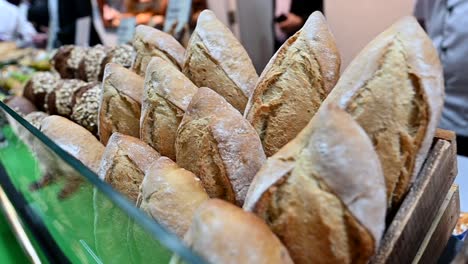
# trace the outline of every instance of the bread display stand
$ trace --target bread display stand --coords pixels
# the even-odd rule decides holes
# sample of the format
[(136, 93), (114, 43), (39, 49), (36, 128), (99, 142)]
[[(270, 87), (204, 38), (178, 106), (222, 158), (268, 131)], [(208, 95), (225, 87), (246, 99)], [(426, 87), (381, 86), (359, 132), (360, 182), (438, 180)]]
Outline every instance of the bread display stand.
[[(85, 204), (74, 196), (63, 202), (57, 200), (55, 191), (57, 186), (46, 187), (38, 192), (28, 192), (28, 186), (22, 186), (21, 183), (26, 183), (25, 166), (19, 163), (32, 157), (22, 157), (22, 149), (29, 149), (37, 155), (41, 149), (46, 148), (48, 153), (58, 157), (59, 163), (74, 170), (84, 178), (85, 184), (77, 195), (81, 197), (91, 190), (98, 191), (108, 198), (109, 207), (115, 215), (123, 215), (133, 221), (150, 235), (159, 246), (160, 257), (153, 263), (167, 263), (168, 259), (174, 252), (184, 257), (187, 263), (205, 263), (202, 259), (183, 246), (181, 240), (169, 232), (158, 223), (150, 219), (106, 184), (98, 180), (94, 174), (75, 159), (68, 155), (40, 132), (1, 102), (0, 106), (9, 118), (10, 124), (2, 128), (12, 149), (0, 148), (0, 162), (6, 167), (7, 179), (15, 192), (20, 194), (25, 198), (26, 204), (18, 204), (18, 199), (12, 199), (11, 192), (6, 193), (28, 230), (35, 229), (34, 221), (28, 221), (28, 213), (23, 212), (25, 208), (42, 222), (42, 232), (28, 233), (36, 243), (36, 247), (47, 259), (54, 258), (54, 251), (59, 250), (61, 263), (81, 261), (85, 262), (101, 258), (93, 249), (92, 235), (96, 235), (96, 230), (92, 231), (92, 218), (97, 209), (92, 207), (92, 199), (88, 197)], [(441, 254), (458, 219), (459, 207), (458, 187), (453, 184), (457, 171), (455, 134), (449, 131), (438, 130), (432, 146), (418, 177), (396, 213), (389, 223), (378, 251), (370, 263), (435, 263)], [(55, 227), (56, 223), (69, 226), (70, 230), (60, 233), (60, 229)], [(9, 165), (15, 159), (22, 161), (16, 163), (18, 167), (14, 168)], [(29, 134), (29, 140), (21, 142), (25, 132)], [(5, 177), (0, 177), (0, 184), (4, 185)], [(80, 222), (71, 217), (81, 217)], [(128, 249), (122, 245), (122, 253)], [(73, 214), (72, 210), (82, 210)], [(15, 158), (8, 155), (14, 152)], [(89, 227), (83, 220), (89, 221)], [(49, 211), (41, 211), (48, 207)], [(22, 146), (12, 146), (18, 143)], [(37, 162), (42, 162), (38, 157)]]
[(387, 228), (378, 251), (369, 263), (436, 263), (444, 248), (456, 224), (460, 212), (458, 186), (453, 184), (457, 171), (455, 134), (450, 131), (438, 129), (429, 153), (418, 177)]

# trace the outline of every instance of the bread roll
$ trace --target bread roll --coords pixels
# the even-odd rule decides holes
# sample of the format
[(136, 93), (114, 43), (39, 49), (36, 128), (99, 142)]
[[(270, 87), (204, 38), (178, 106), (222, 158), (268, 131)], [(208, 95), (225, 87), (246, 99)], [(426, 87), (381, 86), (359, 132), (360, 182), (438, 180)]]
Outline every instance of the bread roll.
[(101, 97), (101, 83), (89, 83), (79, 89), (73, 94), (72, 103), (72, 113), (70, 118), (77, 123), (87, 129), (95, 135), (97, 134), (97, 120), (100, 97)]
[(59, 82), (55, 89), (51, 91), (46, 95), (44, 104), (44, 108), (49, 114), (54, 115), (59, 115), (67, 117), (70, 117), (72, 110), (72, 104), (73, 94), (79, 89), (89, 84), (81, 80), (75, 79), (64, 79), (59, 81)]
[(132, 65), (132, 70), (143, 77), (145, 73), (147, 65), (151, 59), (151, 57), (159, 57), (173, 64), (180, 69), (182, 67), (185, 50), (181, 44), (169, 34), (148, 26), (140, 25), (136, 27), (134, 38), (132, 43), (137, 53), (134, 61)]
[(188, 77), (199, 87), (209, 87), (222, 96), (239, 111), (243, 113), (248, 100), (253, 90), (258, 77), (254, 67), (246, 51), (232, 33), (215, 16), (212, 11), (204, 10), (199, 16), (196, 28), (191, 37), (187, 48), (183, 70), (184, 74)]
[(102, 96), (100, 99), (100, 103), (98, 120), (99, 124), (99, 133), (100, 139), (103, 144), (107, 144), (107, 142), (112, 133), (117, 132), (135, 137), (139, 137), (140, 131), (140, 124), (141, 102), (144, 84), (144, 79), (138, 75), (118, 64), (111, 63), (106, 66), (106, 68), (102, 86), (103, 90)]
[(266, 155), (271, 156), (296, 136), (305, 127), (316, 112), (325, 98), (337, 82), (340, 70), (340, 57), (332, 34), (326, 23), (325, 19), (321, 13), (317, 11), (310, 16), (301, 30), (287, 40), (272, 58), (262, 73), (246, 109), (245, 115), (260, 136)]
[(14, 96), (7, 98), (5, 101), (6, 105), (19, 114), (19, 115), (24, 116), (29, 114), (29, 113), (37, 111), (37, 109), (33, 103), (24, 97), (20, 96)]
[(384, 179), (379, 160), (365, 131), (346, 113), (335, 106), (330, 105), (321, 109), (299, 135), (269, 159), (256, 176), (250, 188), (243, 209), (254, 212), (265, 221), (288, 249), (292, 258), (296, 264), (309, 263), (366, 263), (376, 250), (385, 227), (386, 200)]
[(249, 186), (254, 176), (266, 160), (258, 135), (248, 121), (223, 98), (212, 90), (202, 87), (194, 96), (177, 131), (176, 150), (177, 163), (182, 167), (192, 172), (200, 178), (207, 192), (211, 198), (220, 198), (241, 206), (243, 202)]
[(407, 17), (399, 21), (378, 36), (361, 51), (348, 67), (327, 99), (324, 103), (335, 103), (352, 115), (357, 122), (362, 126), (372, 140), (381, 162), (386, 180), (388, 204), (389, 207), (400, 204), (411, 184), (417, 175), (431, 145), (440, 116), (444, 97), (443, 73), (437, 53), (431, 41), (414, 18)]
[(188, 106), (193, 96), (199, 89), (194, 84), (170, 63), (163, 60), (155, 56), (148, 64), (145, 81), (145, 87), (143, 95), (142, 111), (140, 125), (140, 138), (158, 151), (161, 155), (166, 156), (174, 160), (176, 159), (175, 146), (175, 142), (177, 129)]
[(47, 94), (55, 89), (59, 83), (60, 79), (58, 75), (54, 73), (50, 72), (36, 72), (26, 84), (24, 88), (23, 96), (30, 101), (36, 105), (39, 110), (44, 110), (44, 106), (45, 98)]
[[(50, 116), (43, 119), (41, 126), (41, 131), (52, 140), (60, 147), (80, 161), (92, 171), (96, 172), (98, 168), (105, 148), (91, 133), (84, 128), (63, 117), (57, 116)], [(46, 164), (47, 174), (56, 177), (66, 177), (66, 183), (59, 195), (60, 198), (65, 198), (75, 191), (83, 180), (83, 177), (74, 169), (69, 166), (64, 166), (63, 160), (57, 157), (55, 153), (48, 152), (38, 156), (42, 165)]]
[(35, 127), (40, 130), (41, 128), (42, 121), (47, 117), (50, 115), (40, 111), (34, 111), (36, 112), (31, 112), (24, 116), (24, 119), (29, 122), (29, 123)]
[[(246, 212), (235, 206), (218, 199), (212, 199), (202, 204), (196, 212), (191, 226), (185, 237), (185, 241), (190, 248), (210, 263), (239, 264), (237, 263), (276, 264), (280, 264), (293, 263), (286, 249), (263, 221), (251, 213)], [(176, 258), (178, 257), (173, 257), (170, 264), (184, 263)]]
[(59, 73), (62, 78), (66, 79), (70, 79), (79, 78), (78, 70), (80, 65), (81, 61), (86, 54), (89, 49), (83, 47), (71, 45), (66, 45), (61, 47), (60, 47), (52, 59), (52, 64), (57, 72)]
[(101, 71), (101, 66), (103, 61), (107, 55), (109, 49), (101, 45), (96, 45), (96, 46), (89, 48), (83, 57), (79, 65), (78, 72), (79, 79), (89, 82), (93, 82), (102, 81), (98, 78)]
[(133, 61), (135, 57), (135, 49), (131, 46), (127, 44), (122, 44), (124, 45), (119, 45), (113, 48), (109, 51), (104, 59), (101, 64), (101, 70), (98, 77), (98, 80), (102, 80), (103, 78), (105, 66), (109, 63), (115, 63), (121, 65), (126, 68), (130, 68)]
[(139, 188), (144, 176), (145, 172), (152, 163), (157, 160), (160, 156), (156, 151), (143, 142), (136, 138), (118, 133), (114, 133), (110, 138), (106, 147), (99, 169), (98, 174), (101, 179), (109, 184), (125, 196), (132, 202), (136, 202), (139, 192)]
[(209, 198), (200, 181), (194, 174), (180, 167), (168, 158), (161, 157), (149, 167), (141, 185), (141, 191), (137, 206), (158, 222), (164, 225), (174, 232), (182, 238), (189, 227), (194, 213), (198, 206)]

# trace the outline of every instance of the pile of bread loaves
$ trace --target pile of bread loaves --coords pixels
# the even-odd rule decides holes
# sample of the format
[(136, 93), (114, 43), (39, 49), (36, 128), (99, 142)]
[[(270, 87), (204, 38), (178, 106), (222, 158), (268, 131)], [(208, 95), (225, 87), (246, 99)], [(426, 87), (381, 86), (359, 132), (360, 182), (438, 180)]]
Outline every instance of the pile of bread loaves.
[[(35, 84), (50, 92), (41, 99), (42, 93), (35, 92), (34, 102), (44, 103), (49, 112), (71, 118), (83, 127), (58, 116), (47, 116), (41, 123), (42, 131), (71, 153), (150, 216), (182, 238), (190, 248), (212, 263), (367, 263), (376, 251), (385, 228), (386, 210), (398, 207), (418, 173), (430, 147), (440, 115), (444, 93), (441, 66), (435, 49), (414, 18), (403, 18), (378, 36), (358, 55), (340, 77), (340, 57), (333, 37), (321, 12), (313, 13), (302, 28), (281, 47), (258, 77), (246, 51), (229, 30), (209, 11), (203, 11), (186, 50), (170, 36), (155, 29), (144, 26), (137, 27), (133, 43), (136, 54), (130, 69), (107, 59), (100, 86), (66, 83), (71, 86), (80, 86), (73, 96), (61, 94), (60, 87), (43, 88), (56, 80), (51, 75)], [(82, 61), (78, 71), (73, 59), (55, 59), (56, 69), (70, 75), (79, 74), (87, 81), (97, 81), (86, 69), (93, 60)], [(93, 101), (96, 105), (76, 108), (92, 89), (99, 99)], [(96, 115), (97, 130), (88, 122), (78, 121)], [(177, 256), (171, 262), (180, 263)]]

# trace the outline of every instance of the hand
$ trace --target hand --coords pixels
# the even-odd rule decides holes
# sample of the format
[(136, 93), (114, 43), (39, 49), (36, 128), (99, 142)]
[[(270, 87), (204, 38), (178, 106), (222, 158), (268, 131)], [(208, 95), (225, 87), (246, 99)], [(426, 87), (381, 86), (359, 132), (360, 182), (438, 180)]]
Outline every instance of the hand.
[(300, 29), (303, 25), (304, 22), (302, 18), (292, 13), (289, 13), (287, 16), (286, 20), (283, 21), (278, 24), (281, 30), (286, 33), (290, 35), (294, 33)]

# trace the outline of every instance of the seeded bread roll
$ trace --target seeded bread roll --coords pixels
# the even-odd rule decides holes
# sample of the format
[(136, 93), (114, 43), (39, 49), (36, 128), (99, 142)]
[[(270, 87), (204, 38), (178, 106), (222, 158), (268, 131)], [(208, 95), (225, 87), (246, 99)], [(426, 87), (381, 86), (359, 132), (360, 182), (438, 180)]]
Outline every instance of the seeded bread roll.
[(72, 113), (70, 117), (73, 121), (89, 130), (89, 131), (95, 135), (97, 135), (97, 121), (99, 104), (101, 93), (101, 83), (89, 83), (79, 89), (73, 94), (72, 103)]
[[(91, 170), (97, 172), (105, 148), (88, 130), (63, 117), (57, 116), (50, 116), (43, 119), (41, 126), (41, 131), (52, 140), (60, 147), (80, 161)], [(63, 162), (54, 154), (50, 154), (49, 150), (47, 155), (37, 155), (42, 164), (46, 164), (48, 175), (52, 175), (54, 178), (59, 177), (66, 177), (66, 183), (59, 195), (60, 198), (65, 198), (76, 190), (83, 180), (82, 176), (69, 166), (63, 166)]]
[(113, 48), (109, 51), (104, 59), (101, 64), (101, 70), (98, 77), (98, 81), (103, 79), (105, 66), (109, 63), (115, 63), (121, 65), (126, 68), (130, 68), (133, 61), (136, 55), (135, 50), (133, 47), (127, 44), (122, 44), (124, 45), (119, 45)]
[(51, 115), (59, 115), (67, 117), (70, 117), (72, 110), (72, 103), (73, 95), (76, 91), (82, 87), (87, 85), (87, 83), (81, 80), (75, 79), (62, 79), (59, 83), (55, 89), (51, 91), (46, 95), (44, 105), (44, 109)]
[(321, 109), (299, 135), (269, 159), (255, 177), (247, 195), (244, 209), (254, 212), (265, 221), (286, 247), (295, 263), (367, 263), (377, 248), (385, 227), (386, 200), (384, 178), (378, 157), (364, 130), (346, 113), (335, 106), (330, 105)]
[(44, 104), (45, 98), (47, 94), (55, 89), (59, 83), (60, 79), (58, 75), (51, 72), (37, 72), (30, 79), (25, 86), (23, 94), (24, 97), (36, 105), (39, 110), (44, 110)]
[(136, 51), (136, 56), (132, 66), (133, 71), (142, 76), (145, 74), (147, 65), (152, 57), (159, 57), (173, 64), (180, 69), (181, 69), (183, 62), (185, 50), (181, 44), (169, 34), (148, 26), (140, 25), (136, 27), (134, 38), (132, 44)]
[(140, 131), (140, 124), (141, 102), (144, 84), (144, 79), (140, 76), (125, 68), (117, 64), (111, 63), (106, 66), (105, 74), (103, 80), (103, 92), (100, 101), (99, 114), (98, 118), (99, 124), (99, 133), (100, 139), (103, 144), (107, 144), (107, 142), (112, 133), (117, 132), (135, 137), (139, 137)]
[(217, 19), (212, 11), (204, 10), (199, 16), (196, 28), (191, 37), (187, 48), (183, 70), (184, 74), (189, 78), (199, 87), (209, 87), (222, 96), (239, 111), (243, 113), (248, 100), (254, 89), (258, 76), (252, 63), (246, 51), (232, 33)]
[(28, 115), (29, 113), (37, 111), (37, 109), (33, 103), (24, 97), (22, 96), (13, 96), (11, 97), (6, 99), (5, 102), (7, 106), (8, 106), (22, 116)]
[[(189, 230), (184, 239), (189, 248), (190, 248), (210, 263), (236, 264), (240, 263), (273, 264), (292, 264), (293, 262), (286, 249), (263, 221), (251, 213), (246, 212), (235, 206), (218, 199), (212, 199), (202, 204), (196, 212)], [(179, 258), (173, 257), (170, 264), (183, 263)]]
[(58, 50), (52, 59), (52, 63), (55, 69), (60, 75), (63, 79), (70, 79), (79, 78), (78, 70), (80, 65), (81, 61), (89, 49), (87, 48), (71, 45), (65, 45), (58, 49)]
[(185, 75), (175, 68), (172, 64), (154, 56), (148, 65), (145, 80), (140, 127), (140, 138), (158, 151), (161, 155), (166, 156), (174, 160), (176, 159), (175, 144), (177, 129), (188, 106), (193, 96), (198, 89)]
[(414, 18), (407, 17), (399, 21), (378, 36), (361, 51), (348, 67), (331, 93), (324, 103), (335, 103), (352, 115), (357, 122), (362, 126), (372, 140), (381, 162), (386, 180), (388, 207), (398, 206), (401, 202), (418, 173), (431, 145), (440, 116), (444, 98), (443, 71), (437, 53), (431, 41)]
[(182, 238), (189, 227), (194, 213), (201, 203), (209, 199), (209, 198), (199, 179), (191, 172), (179, 167), (176, 163), (166, 157), (161, 157), (149, 167), (142, 182), (137, 206), (157, 221), (165, 226)]
[(177, 163), (182, 167), (192, 172), (200, 178), (207, 192), (211, 198), (220, 198), (236, 204), (240, 206), (244, 203), (244, 199), (251, 181), (266, 159), (258, 135), (248, 121), (223, 98), (215, 92), (207, 88), (201, 87), (193, 97), (177, 131), (176, 150)]
[(296, 136), (305, 127), (316, 112), (325, 98), (337, 82), (340, 70), (340, 57), (333, 37), (322, 14), (317, 11), (310, 16), (301, 30), (289, 39), (285, 43), (272, 58), (262, 73), (247, 107), (245, 115), (260, 136), (266, 155), (271, 156)]
[(96, 45), (95, 47), (89, 48), (83, 57), (79, 65), (78, 71), (79, 79), (89, 82), (93, 82), (102, 81), (98, 78), (101, 71), (101, 66), (103, 61), (107, 55), (108, 50), (109, 49), (101, 45)]
[(149, 166), (160, 157), (159, 153), (150, 147), (145, 143), (136, 138), (118, 133), (114, 133), (109, 140), (99, 168), (98, 174), (101, 179), (109, 184), (133, 202), (136, 202), (139, 192), (139, 188), (144, 177), (144, 175)]
[(34, 111), (36, 112), (31, 112), (27, 114), (24, 118), (27, 121), (32, 125), (38, 129), (39, 129), (40, 131), (42, 122), (46, 117), (50, 116), (48, 114), (40, 111)]

